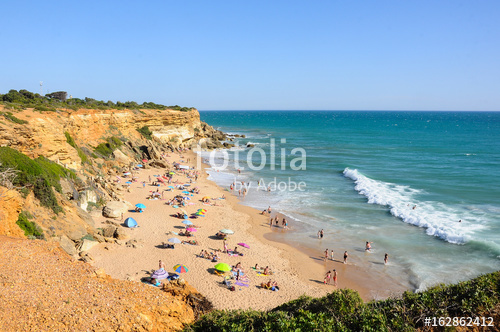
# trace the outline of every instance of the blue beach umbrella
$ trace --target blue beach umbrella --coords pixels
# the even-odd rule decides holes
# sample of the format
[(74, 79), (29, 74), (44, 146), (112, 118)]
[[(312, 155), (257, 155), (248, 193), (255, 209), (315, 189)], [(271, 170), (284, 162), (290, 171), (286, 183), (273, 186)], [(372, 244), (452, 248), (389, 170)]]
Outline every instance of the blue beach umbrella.
[(124, 183), (128, 184), (132, 184), (132, 182), (128, 181)]
[(137, 165), (135, 166), (137, 167), (143, 167), (143, 165), (139, 164)]
[(140, 203), (135, 205), (136, 207), (141, 209), (145, 209), (146, 207), (144, 204)]
[(192, 225), (193, 223), (192, 222), (188, 220), (184, 220), (182, 223), (186, 225)]
[(189, 193), (188, 191), (182, 191), (182, 193), (186, 194), (190, 194)]
[(186, 200), (191, 200), (191, 198), (187, 196), (182, 198)]

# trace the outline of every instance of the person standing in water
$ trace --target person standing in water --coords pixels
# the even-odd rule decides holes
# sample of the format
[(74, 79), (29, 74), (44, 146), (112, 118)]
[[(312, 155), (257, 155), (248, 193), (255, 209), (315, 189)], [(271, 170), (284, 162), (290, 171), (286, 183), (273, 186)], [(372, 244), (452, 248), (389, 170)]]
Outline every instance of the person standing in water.
[(333, 277), (334, 285), (336, 288), (337, 284), (337, 273), (335, 269), (333, 269)]
[(370, 242), (366, 241), (365, 250), (366, 251), (371, 251), (371, 244), (374, 242)]
[(347, 262), (348, 254), (346, 250), (344, 253), (344, 264), (348, 263)]
[(331, 249), (331, 260), (334, 261), (333, 249), (332, 251)]
[(387, 264), (388, 262), (388, 253), (385, 253), (384, 260), (384, 264)]
[(328, 249), (326, 249), (324, 253), (324, 261), (326, 262), (328, 258)]

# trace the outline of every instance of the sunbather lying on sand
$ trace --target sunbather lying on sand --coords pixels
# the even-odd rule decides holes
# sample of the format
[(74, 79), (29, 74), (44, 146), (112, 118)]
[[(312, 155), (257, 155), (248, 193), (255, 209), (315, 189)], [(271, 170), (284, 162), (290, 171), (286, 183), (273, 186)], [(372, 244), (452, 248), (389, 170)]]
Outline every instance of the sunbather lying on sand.
[(267, 289), (269, 289), (275, 291), (279, 290), (279, 289), (278, 285), (276, 281), (271, 281), (271, 279), (266, 283), (261, 283), (261, 287)]
[(183, 241), (180, 243), (184, 244), (197, 245), (199, 244), (197, 240), (186, 240), (188, 241)]

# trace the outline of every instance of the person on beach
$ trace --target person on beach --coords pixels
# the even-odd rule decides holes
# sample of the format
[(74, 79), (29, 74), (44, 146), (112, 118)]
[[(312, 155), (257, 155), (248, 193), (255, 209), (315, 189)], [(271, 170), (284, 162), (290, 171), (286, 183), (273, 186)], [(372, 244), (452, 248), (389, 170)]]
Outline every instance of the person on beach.
[(334, 261), (334, 258), (333, 251), (332, 249), (330, 255), (331, 253), (331, 260)]
[(321, 239), (322, 239), (324, 235), (324, 231), (322, 228), (318, 233), (318, 238)]
[(371, 244), (374, 242), (368, 242), (367, 240), (365, 247), (365, 251), (371, 251)]
[(347, 264), (347, 262), (348, 254), (346, 250), (344, 253), (344, 262), (342, 263)]
[(270, 215), (272, 211), (271, 207), (269, 206), (267, 210), (268, 214)]
[(270, 218), (270, 224), (269, 222), (270, 228), (272, 228), (273, 222), (273, 218)]
[(331, 271), (328, 271), (325, 276), (324, 280), (324, 284), (328, 284), (326, 283), (330, 284), (331, 282)]
[(385, 253), (384, 260), (384, 264), (387, 264), (388, 262), (388, 255), (389, 254)]
[(336, 288), (337, 284), (337, 273), (335, 269), (333, 269), (333, 277), (334, 285)]
[(326, 249), (324, 253), (324, 261), (327, 261), (328, 257), (328, 249)]
[(223, 253), (227, 253), (228, 252), (228, 248), (227, 244), (225, 240), (223, 240), (223, 245), (224, 249)]
[(263, 273), (264, 275), (268, 275), (269, 273), (269, 268), (267, 265), (264, 269)]

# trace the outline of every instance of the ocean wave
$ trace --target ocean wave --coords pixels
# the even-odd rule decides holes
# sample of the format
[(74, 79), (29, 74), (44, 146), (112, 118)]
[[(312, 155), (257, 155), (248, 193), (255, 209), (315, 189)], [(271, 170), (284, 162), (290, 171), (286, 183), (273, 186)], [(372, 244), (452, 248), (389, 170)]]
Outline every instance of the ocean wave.
[[(355, 183), (355, 190), (366, 197), (369, 204), (376, 204), (389, 207), (390, 213), (405, 222), (426, 229), (426, 234), (437, 237), (453, 244), (464, 244), (472, 239), (472, 235), (477, 231), (484, 228), (480, 221), (480, 216), (469, 213), (466, 210), (449, 207), (439, 202), (423, 202), (415, 199), (416, 194), (422, 193), (422, 191), (405, 186), (374, 180), (363, 175), (355, 169), (346, 168), (343, 173), (345, 177), (352, 179)], [(460, 224), (457, 220), (463, 220)]]

